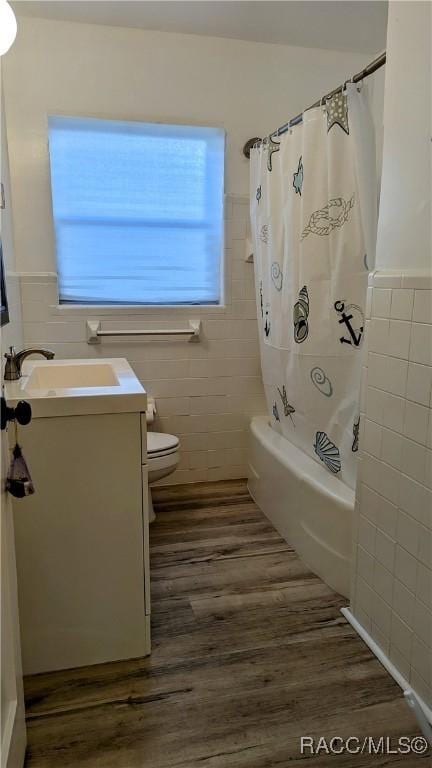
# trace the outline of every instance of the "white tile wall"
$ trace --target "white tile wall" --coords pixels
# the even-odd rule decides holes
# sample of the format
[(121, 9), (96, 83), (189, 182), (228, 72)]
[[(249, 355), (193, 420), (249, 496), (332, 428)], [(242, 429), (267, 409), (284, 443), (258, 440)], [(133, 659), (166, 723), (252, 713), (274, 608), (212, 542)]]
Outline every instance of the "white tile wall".
[(362, 407), (361, 456), (357, 496), (351, 610), (425, 702), (432, 707), (432, 546), (431, 539), (432, 517), (431, 447), (432, 411), (432, 293), (430, 277), (377, 274), (368, 289), (367, 345), (368, 351), (362, 378)]
[(183, 340), (104, 340), (100, 346), (88, 345), (85, 340), (85, 322), (91, 311), (57, 308), (56, 275), (23, 275), (21, 281), (25, 343), (43, 345), (53, 349), (58, 357), (126, 357), (148, 392), (156, 398), (158, 411), (154, 429), (177, 434), (181, 441), (181, 460), (178, 470), (163, 483), (182, 483), (243, 477), (247, 476), (246, 457), (247, 426), (252, 415), (265, 412), (258, 343), (253, 265), (245, 262), (246, 239), (249, 217), (249, 203), (246, 197), (227, 195), (225, 207), (226, 219), (226, 308), (180, 308), (173, 310), (147, 310), (134, 313), (124, 309), (100, 311), (99, 315), (106, 328), (148, 328), (182, 326), (189, 317), (201, 317), (203, 327), (202, 342), (192, 345)]

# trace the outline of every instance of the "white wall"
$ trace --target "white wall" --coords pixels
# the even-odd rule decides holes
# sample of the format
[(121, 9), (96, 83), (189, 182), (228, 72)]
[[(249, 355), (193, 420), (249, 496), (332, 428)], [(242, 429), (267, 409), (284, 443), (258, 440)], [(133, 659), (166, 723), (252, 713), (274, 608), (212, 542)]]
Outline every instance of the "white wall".
[(367, 84), (370, 97), (371, 110), (375, 131), (376, 153), (376, 169), (377, 193), (378, 201), (380, 199), (383, 153), (384, 127), (384, 99), (385, 77), (385, 66), (384, 66), (367, 79)]
[(3, 326), (1, 330), (1, 358), (10, 346), (15, 346), (18, 350), (22, 348), (23, 338), (21, 299), (19, 277), (16, 271), (16, 266), (13, 231), (9, 163), (5, 118), (3, 106), (3, 96), (1, 82), (1, 61), (0, 63), (0, 104), (2, 105), (0, 127), (0, 177), (4, 186), (5, 202), (5, 208), (1, 210), (0, 221), (0, 227), (5, 273), (6, 288), (9, 312), (9, 323)]
[(246, 139), (274, 129), (364, 64), (367, 56), (223, 39), (21, 18), (17, 40), (4, 62), (6, 104), (14, 203), (17, 219), (16, 244), (19, 269), (24, 272), (53, 270), (55, 266), (51, 220), (47, 146), (47, 113), (59, 113), (142, 120), (198, 123), (223, 126), (227, 132), (227, 192), (247, 195), (249, 166), (241, 151)]
[[(181, 466), (168, 482), (186, 482), (246, 476), (246, 428), (251, 416), (264, 410), (253, 283), (253, 266), (244, 262), (248, 212), (248, 162), (241, 153), (246, 139), (271, 131), (365, 64), (367, 56), (222, 39), (38, 20), (22, 19), (15, 45), (5, 59), (6, 116), (9, 138), (17, 263), (21, 272), (25, 342), (52, 347), (59, 357), (126, 356), (148, 391), (158, 399), (159, 414), (155, 427), (181, 436)], [(133, 342), (105, 341), (98, 349), (85, 343), (85, 312), (56, 309), (57, 302), (47, 148), (47, 114), (59, 113), (133, 119), (222, 125), (227, 131), (226, 190), (226, 268), (228, 301), (226, 308), (202, 308), (142, 311), (128, 314), (113, 310), (101, 316), (106, 327), (149, 327), (183, 325), (188, 317), (201, 316), (204, 334), (200, 345), (181, 341)]]
[(385, 125), (381, 201), (377, 248), (377, 267), (383, 269), (409, 268), (414, 269), (432, 268), (431, 241), (431, 63), (432, 50), (431, 39), (432, 6), (429, 2), (391, 2), (389, 9), (384, 114)]

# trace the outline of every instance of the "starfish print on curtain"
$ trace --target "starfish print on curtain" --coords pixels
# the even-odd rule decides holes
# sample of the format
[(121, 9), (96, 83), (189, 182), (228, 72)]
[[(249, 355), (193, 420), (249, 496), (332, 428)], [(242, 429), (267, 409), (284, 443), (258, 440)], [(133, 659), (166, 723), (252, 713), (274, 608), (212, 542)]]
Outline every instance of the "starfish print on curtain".
[(267, 168), (270, 173), (273, 169), (272, 162), (272, 158), (273, 154), (280, 151), (280, 142), (275, 142), (270, 136), (264, 139), (263, 146), (264, 150), (267, 151)]
[(339, 125), (346, 134), (349, 135), (348, 113), (347, 98), (346, 94), (341, 91), (326, 101), (327, 127), (327, 133), (335, 125)]

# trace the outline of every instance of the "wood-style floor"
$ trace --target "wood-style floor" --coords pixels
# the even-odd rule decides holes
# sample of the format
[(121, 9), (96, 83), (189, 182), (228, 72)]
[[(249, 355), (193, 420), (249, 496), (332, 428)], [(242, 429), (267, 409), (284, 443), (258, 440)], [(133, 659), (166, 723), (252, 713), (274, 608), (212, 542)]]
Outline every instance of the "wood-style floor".
[[(151, 529), (152, 605), (153, 654), (148, 658), (35, 676), (26, 679), (28, 742), (27, 768), (266, 768), (305, 765), (300, 750), (300, 736), (410, 736), (419, 732), (397, 686), (342, 617), (339, 609), (346, 602), (309, 571), (252, 502), (243, 481), (160, 489), (157, 493), (157, 519)], [(423, 758), (403, 755), (328, 755), (308, 756), (308, 765), (324, 768), (338, 760), (340, 766), (363, 768), (367, 766), (417, 766)]]

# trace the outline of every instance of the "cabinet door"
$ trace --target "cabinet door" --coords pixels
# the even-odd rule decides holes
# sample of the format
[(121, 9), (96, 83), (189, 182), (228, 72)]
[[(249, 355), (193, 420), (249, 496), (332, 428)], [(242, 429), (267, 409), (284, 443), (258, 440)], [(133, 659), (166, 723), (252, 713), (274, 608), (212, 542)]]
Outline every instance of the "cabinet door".
[[(19, 629), (14, 536), (11, 498), (3, 489), (9, 452), (4, 432), (1, 436), (2, 447), (1, 508), (1, 674), (1, 768), (22, 768), (25, 754), (26, 738)], [(22, 509), (18, 511), (25, 512), (25, 499), (21, 499)]]
[(23, 447), (31, 467), (36, 493), (26, 499), (26, 516), (16, 514), (16, 539), (24, 672), (28, 674), (142, 656), (147, 653), (144, 584), (142, 490), (140, 414), (122, 413), (52, 418), (34, 418), (23, 436)]

